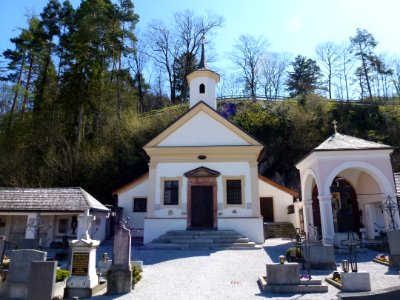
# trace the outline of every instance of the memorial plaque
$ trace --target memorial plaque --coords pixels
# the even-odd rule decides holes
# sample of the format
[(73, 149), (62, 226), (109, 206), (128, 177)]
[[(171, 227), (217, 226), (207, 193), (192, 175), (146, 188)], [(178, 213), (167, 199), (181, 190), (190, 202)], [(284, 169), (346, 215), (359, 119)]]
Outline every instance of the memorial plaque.
[(86, 276), (88, 275), (89, 257), (89, 253), (79, 252), (75, 252), (73, 253), (72, 266), (72, 276)]

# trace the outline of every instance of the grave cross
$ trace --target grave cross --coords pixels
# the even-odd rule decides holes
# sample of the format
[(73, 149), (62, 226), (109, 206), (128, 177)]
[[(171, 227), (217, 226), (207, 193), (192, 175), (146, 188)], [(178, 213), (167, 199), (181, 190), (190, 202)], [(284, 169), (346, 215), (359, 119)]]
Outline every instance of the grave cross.
[(83, 233), (80, 238), (82, 239), (89, 240), (91, 239), (89, 233), (89, 231), (93, 221), (95, 220), (95, 216), (91, 215), (90, 216), (89, 210), (86, 210), (84, 214), (78, 216), (78, 223), (79, 225), (82, 229)]
[(332, 123), (334, 127), (335, 135), (337, 132), (337, 125), (338, 123), (335, 119)]
[(358, 271), (357, 264), (357, 257), (356, 248), (360, 246), (362, 242), (360, 239), (355, 239), (354, 237), (354, 233), (352, 232), (348, 232), (348, 235), (347, 240), (342, 240), (341, 243), (342, 246), (347, 246), (349, 251), (349, 261), (351, 266), (352, 272), (356, 272)]

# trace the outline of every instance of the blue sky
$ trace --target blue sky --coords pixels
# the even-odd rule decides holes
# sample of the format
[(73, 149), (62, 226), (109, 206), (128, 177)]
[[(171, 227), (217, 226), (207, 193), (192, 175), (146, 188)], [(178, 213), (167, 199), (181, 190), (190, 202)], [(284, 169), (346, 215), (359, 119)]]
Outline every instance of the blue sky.
[[(289, 52), (295, 55), (300, 54), (310, 57), (314, 57), (314, 48), (318, 43), (326, 41), (347, 41), (355, 32), (358, 27), (365, 29), (372, 33), (379, 43), (378, 51), (400, 54), (400, 43), (399, 39), (400, 21), (398, 14), (400, 10), (400, 1), (396, 0), (251, 0), (244, 1), (237, 0), (135, 0), (135, 10), (140, 16), (138, 28), (143, 29), (153, 19), (157, 18), (167, 21), (172, 18), (174, 12), (191, 9), (200, 14), (205, 14), (210, 10), (225, 18), (224, 26), (218, 30), (216, 35), (213, 39), (216, 55), (215, 68), (220, 69), (229, 65), (225, 55), (231, 51), (234, 44), (240, 34), (251, 34), (255, 36), (264, 35), (270, 43), (269, 50), (280, 52)], [(16, 28), (26, 26), (25, 12), (34, 10), (39, 14), (48, 0), (0, 0), (0, 52), (11, 46), (8, 39), (19, 34)], [(74, 7), (79, 6), (80, 0), (70, 0)]]

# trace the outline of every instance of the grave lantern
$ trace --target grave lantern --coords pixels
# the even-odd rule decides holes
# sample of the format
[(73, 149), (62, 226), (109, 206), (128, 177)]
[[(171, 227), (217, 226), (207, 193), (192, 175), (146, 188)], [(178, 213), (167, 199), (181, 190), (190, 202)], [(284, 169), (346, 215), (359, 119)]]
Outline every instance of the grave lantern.
[(280, 264), (284, 264), (285, 260), (285, 256), (284, 255), (280, 255), (279, 258), (279, 260)]
[(346, 272), (350, 271), (349, 270), (349, 261), (347, 260), (342, 260), (342, 266), (341, 266), (343, 271)]

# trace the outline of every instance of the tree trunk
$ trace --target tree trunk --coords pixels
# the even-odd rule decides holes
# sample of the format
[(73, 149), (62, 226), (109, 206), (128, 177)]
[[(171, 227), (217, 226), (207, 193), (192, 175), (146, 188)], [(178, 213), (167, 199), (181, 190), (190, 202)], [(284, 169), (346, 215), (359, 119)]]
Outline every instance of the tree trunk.
[(29, 90), (29, 89), (31, 78), (33, 66), (34, 60), (34, 56), (31, 54), (29, 65), (28, 76), (27, 75), (27, 80), (24, 93), (24, 97), (21, 109), (21, 113), (22, 115), (24, 114), (28, 98)]
[(10, 115), (7, 127), (7, 134), (8, 134), (11, 127), (13, 116), (14, 113), (16, 108), (16, 105), (19, 93), (19, 90), (21, 82), (23, 71), (25, 64), (25, 51), (22, 56), (21, 65), (18, 77), (16, 88), (13, 100), (12, 105), (10, 112)]
[(372, 95), (372, 93), (369, 79), (368, 72), (364, 55), (362, 54), (361, 53), (362, 63), (364, 72), (365, 80), (366, 78), (367, 87), (369, 95), (371, 101), (373, 100)]

